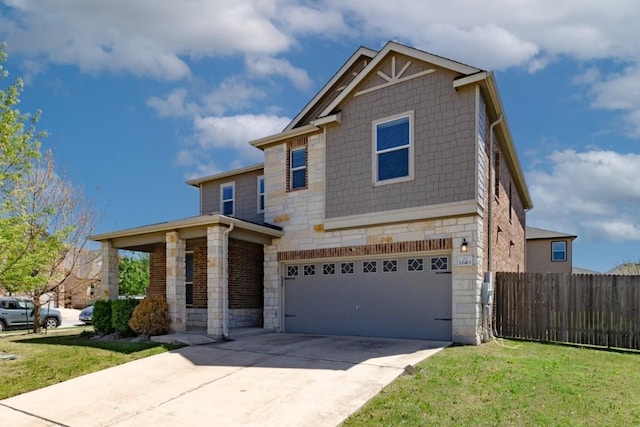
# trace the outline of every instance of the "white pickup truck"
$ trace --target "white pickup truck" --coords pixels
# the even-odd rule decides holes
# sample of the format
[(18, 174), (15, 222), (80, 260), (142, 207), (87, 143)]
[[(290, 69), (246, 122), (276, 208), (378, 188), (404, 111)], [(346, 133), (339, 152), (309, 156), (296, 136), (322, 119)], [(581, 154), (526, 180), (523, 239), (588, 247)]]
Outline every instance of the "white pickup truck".
[[(0, 332), (9, 329), (28, 328), (33, 326), (34, 318), (34, 306), (33, 301), (27, 299), (12, 297), (0, 297)], [(59, 310), (46, 307), (41, 307), (40, 314), (41, 325), (46, 328), (53, 328), (57, 327), (62, 323), (61, 314)]]

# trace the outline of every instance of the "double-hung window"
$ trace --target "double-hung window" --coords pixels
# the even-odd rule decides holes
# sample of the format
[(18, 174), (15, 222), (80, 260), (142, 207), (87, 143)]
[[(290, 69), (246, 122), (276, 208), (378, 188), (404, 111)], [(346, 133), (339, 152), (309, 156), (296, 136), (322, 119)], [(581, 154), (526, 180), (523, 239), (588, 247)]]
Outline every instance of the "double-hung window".
[(265, 209), (265, 180), (263, 174), (262, 176), (258, 176), (257, 181), (257, 212), (259, 213), (263, 213)]
[(373, 180), (375, 185), (388, 184), (413, 179), (413, 127), (414, 115), (412, 111), (380, 120), (373, 121), (373, 143), (374, 147), (373, 170)]
[(562, 262), (567, 261), (567, 250), (566, 241), (555, 241), (551, 243), (552, 253), (552, 262)]
[(233, 216), (235, 212), (234, 210), (234, 206), (235, 186), (233, 182), (232, 183), (228, 183), (220, 185), (220, 194), (221, 208), (220, 210), (223, 215)]
[(290, 190), (305, 188), (307, 184), (307, 147), (305, 146), (299, 148), (291, 149), (290, 154)]

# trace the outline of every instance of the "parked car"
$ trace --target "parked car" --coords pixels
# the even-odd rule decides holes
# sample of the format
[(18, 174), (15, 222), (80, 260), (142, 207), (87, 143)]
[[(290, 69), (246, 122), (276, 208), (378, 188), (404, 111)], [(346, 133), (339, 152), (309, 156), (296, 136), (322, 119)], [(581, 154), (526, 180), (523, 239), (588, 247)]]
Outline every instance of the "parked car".
[[(34, 304), (32, 300), (22, 298), (10, 297), (0, 297), (0, 331), (16, 328), (27, 328), (32, 326), (34, 322)], [(62, 320), (61, 314), (59, 310), (47, 307), (41, 307), (40, 314), (41, 326), (48, 328), (56, 328), (61, 324)]]
[(84, 323), (88, 325), (92, 323), (93, 307), (93, 305), (91, 305), (86, 307), (80, 312), (79, 316), (79, 320)]

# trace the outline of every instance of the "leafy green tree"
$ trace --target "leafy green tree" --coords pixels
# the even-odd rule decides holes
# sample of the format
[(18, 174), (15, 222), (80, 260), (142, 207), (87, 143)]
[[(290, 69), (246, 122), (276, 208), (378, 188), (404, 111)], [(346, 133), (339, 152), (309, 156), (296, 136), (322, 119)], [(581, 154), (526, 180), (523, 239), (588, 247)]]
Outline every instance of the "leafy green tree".
[[(34, 332), (40, 332), (40, 308), (43, 295), (53, 292), (73, 274), (86, 244), (86, 236), (92, 232), (96, 216), (89, 199), (85, 199), (80, 189), (74, 187), (56, 172), (52, 154), (48, 152), (41, 156), (39, 139), (46, 135), (34, 129), (40, 114), (33, 116), (21, 113), (16, 109), (23, 83), (19, 80), (5, 89), (0, 89), (0, 194), (3, 198), (0, 202), (0, 286), (12, 293), (28, 294), (34, 299)], [(6, 57), (6, 48), (3, 44), (0, 48), (0, 66)], [(5, 71), (0, 78), (8, 76)]]
[[(25, 205), (23, 192), (27, 179), (27, 174), (32, 171), (34, 161), (40, 158), (40, 144), (39, 139), (45, 137), (45, 133), (36, 131), (35, 126), (39, 118), (39, 113), (32, 115), (21, 113), (17, 108), (23, 88), (22, 80), (18, 79), (5, 87), (0, 86), (0, 250), (0, 284), (7, 285), (23, 273), (26, 266), (33, 265), (37, 270), (38, 264), (49, 259), (42, 252), (34, 253), (31, 249), (33, 242), (30, 238), (37, 239), (43, 230), (32, 230), (34, 216)], [(0, 49), (0, 83), (8, 77), (8, 72), (2, 65), (6, 59), (6, 44), (1, 44)], [(30, 274), (24, 277), (29, 282), (38, 282)]]
[(136, 296), (145, 295), (149, 284), (149, 254), (121, 255), (119, 261), (119, 293), (122, 295)]

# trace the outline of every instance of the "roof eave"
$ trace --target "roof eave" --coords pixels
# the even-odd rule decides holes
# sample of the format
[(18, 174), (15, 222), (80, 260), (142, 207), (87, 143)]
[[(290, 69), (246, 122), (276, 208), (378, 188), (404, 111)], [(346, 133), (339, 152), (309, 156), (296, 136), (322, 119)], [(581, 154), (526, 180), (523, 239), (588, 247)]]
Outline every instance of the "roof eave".
[(260, 163), (232, 170), (220, 173), (193, 179), (186, 181), (186, 184), (196, 187), (205, 182), (214, 180), (219, 179), (226, 178), (237, 175), (264, 169), (264, 163)]

